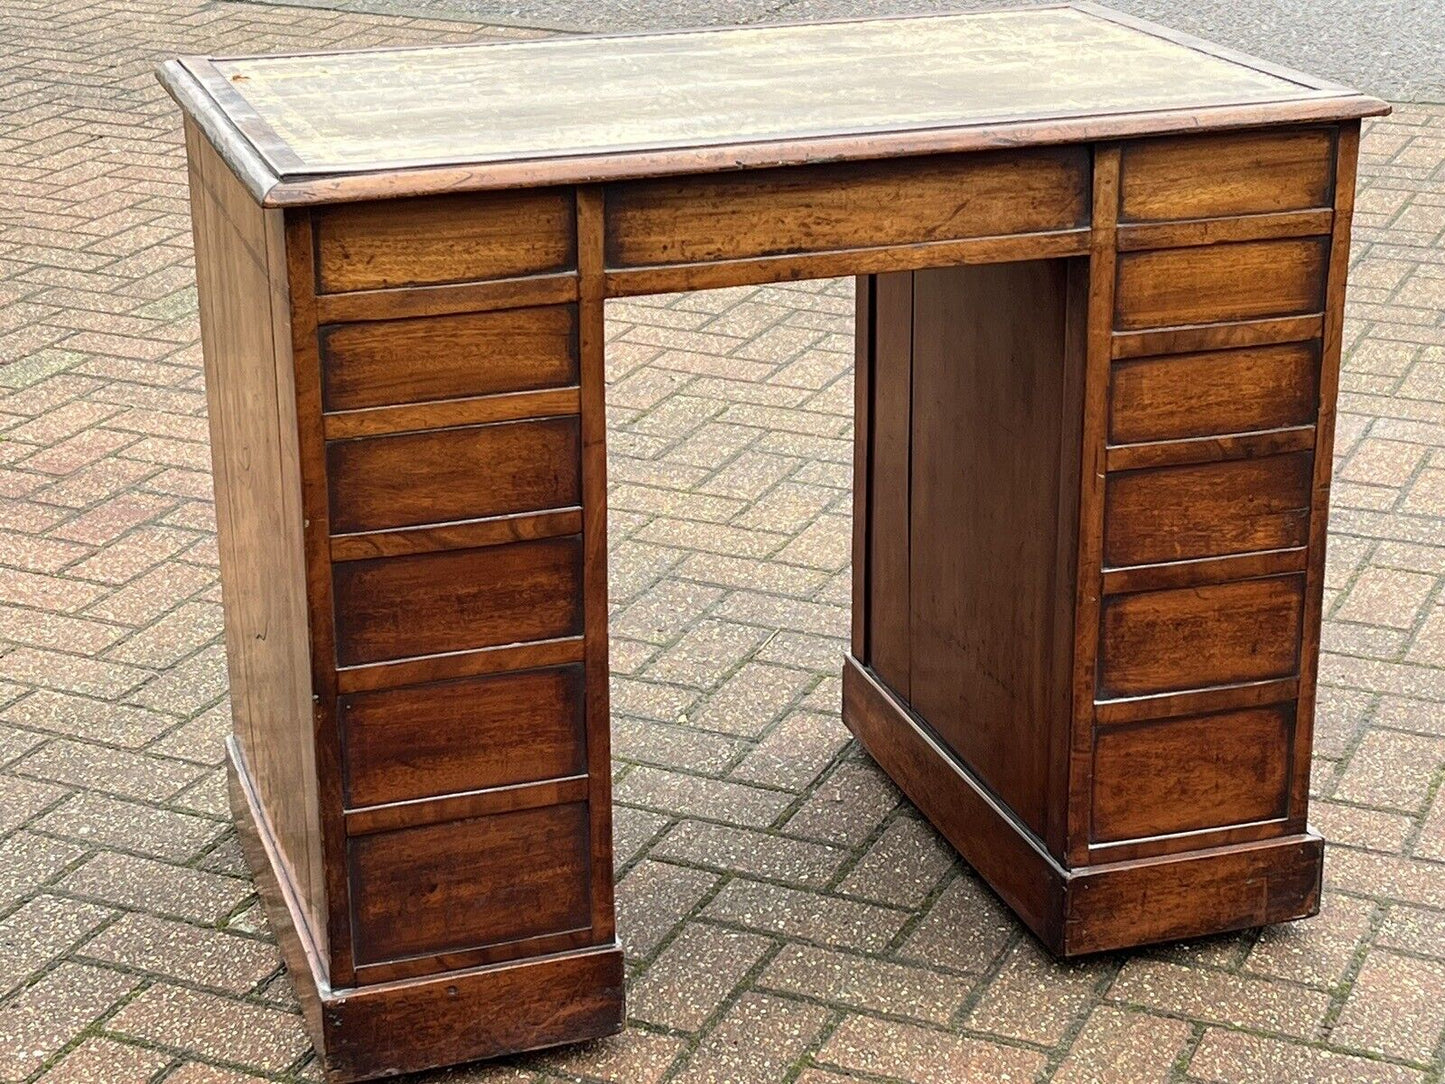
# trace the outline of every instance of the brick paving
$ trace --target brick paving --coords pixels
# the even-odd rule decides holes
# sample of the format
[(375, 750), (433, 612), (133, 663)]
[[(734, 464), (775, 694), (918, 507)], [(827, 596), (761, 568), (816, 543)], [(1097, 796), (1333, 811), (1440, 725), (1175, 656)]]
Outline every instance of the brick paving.
[[(1438, 1084), (1445, 1072), (1445, 185), (1445, 107), (1407, 107), (1369, 128), (1364, 145), (1330, 555), (1313, 819), (1331, 841), (1324, 914), (1307, 923), (1065, 965), (1053, 963), (849, 741), (837, 715), (849, 596), (851, 290), (840, 281), (636, 300), (610, 307), (614, 710), (621, 927), (629, 958), (631, 1027), (619, 1039), (446, 1076), (448, 1080), (840, 1084), (844, 1081), (1279, 1082)], [(178, 119), (149, 72), (164, 55), (456, 40), (492, 33), (466, 24), (190, 0), (6, 0), (0, 25), (0, 701), (0, 1080), (192, 1084), (320, 1079), (227, 819), (220, 762), (228, 715), (197, 324)]]

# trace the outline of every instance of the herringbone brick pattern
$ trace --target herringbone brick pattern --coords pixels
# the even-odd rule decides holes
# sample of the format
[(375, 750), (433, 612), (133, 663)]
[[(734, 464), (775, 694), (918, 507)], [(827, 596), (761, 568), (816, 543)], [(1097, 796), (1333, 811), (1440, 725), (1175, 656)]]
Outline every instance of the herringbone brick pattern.
[[(1365, 144), (1339, 445), (1314, 812), (1331, 846), (1325, 913), (1304, 924), (1062, 966), (1050, 960), (847, 739), (837, 715), (849, 591), (851, 293), (841, 282), (616, 303), (610, 310), (613, 652), (621, 926), (630, 962), (630, 1029), (618, 1039), (446, 1077), (451, 1080), (839, 1084), (843, 1081), (1294, 1081), (1438, 1084), (1445, 1069), (1445, 134), (1445, 108), (1409, 107), (1370, 128)], [(195, 0), (7, 0), (0, 21), (0, 650), (0, 1080), (188, 1084), (320, 1079), (225, 814), (220, 740), (229, 725), (189, 235), (177, 117), (149, 72), (166, 55), (456, 40), (489, 32), (468, 25)]]

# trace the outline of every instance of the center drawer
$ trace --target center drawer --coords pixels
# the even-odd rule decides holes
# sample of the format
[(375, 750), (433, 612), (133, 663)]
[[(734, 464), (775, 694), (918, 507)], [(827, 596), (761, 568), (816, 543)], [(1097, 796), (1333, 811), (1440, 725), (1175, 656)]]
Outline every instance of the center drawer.
[(414, 526), (578, 505), (581, 501), (579, 417), (567, 416), (331, 442), (326, 446), (332, 532), (338, 534)]
[(611, 268), (751, 258), (1071, 229), (1088, 225), (1090, 205), (1089, 155), (1085, 147), (1071, 146), (785, 168), (636, 181), (609, 186), (606, 195), (606, 263)]

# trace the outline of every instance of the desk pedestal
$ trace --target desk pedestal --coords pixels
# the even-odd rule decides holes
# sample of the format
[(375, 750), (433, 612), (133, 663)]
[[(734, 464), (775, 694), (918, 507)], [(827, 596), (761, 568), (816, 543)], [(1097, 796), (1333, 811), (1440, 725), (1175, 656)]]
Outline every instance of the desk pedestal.
[(1284, 426), (1260, 437), (1229, 434), (1238, 405), (1218, 385), (1239, 380), (1233, 394), (1288, 421), (1302, 389), (1315, 387), (1320, 351), (1312, 341), (1257, 350), (1113, 356), (1121, 316), (1110, 316), (1113, 260), (1076, 258), (925, 270), (859, 279), (854, 641), (844, 672), (843, 719), (878, 763), (1055, 954), (1068, 956), (1249, 927), (1310, 915), (1318, 910), (1323, 848), (1305, 823), (1313, 666), (1318, 553), (1309, 550), (1314, 459), (1310, 445)]

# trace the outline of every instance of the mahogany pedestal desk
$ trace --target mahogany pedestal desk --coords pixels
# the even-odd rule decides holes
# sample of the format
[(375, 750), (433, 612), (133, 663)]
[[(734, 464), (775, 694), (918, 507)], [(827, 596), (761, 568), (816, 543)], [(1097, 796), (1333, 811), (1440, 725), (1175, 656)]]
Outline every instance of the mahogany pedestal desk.
[(1317, 910), (1323, 845), (1306, 820), (1331, 449), (1359, 120), (1387, 109), (1371, 98), (1088, 5), (971, 15), (271, 58), (176, 60), (161, 71), (186, 120), (235, 732), (229, 747), (235, 814), (315, 1041), (333, 1079), (353, 1080), (604, 1035), (622, 1026), (624, 973), (614, 925), (609, 769), (603, 324), (605, 298), (848, 274), (858, 278), (854, 642), (844, 665), (843, 718), (872, 756), (1053, 952), (1068, 956), (1293, 919)]

